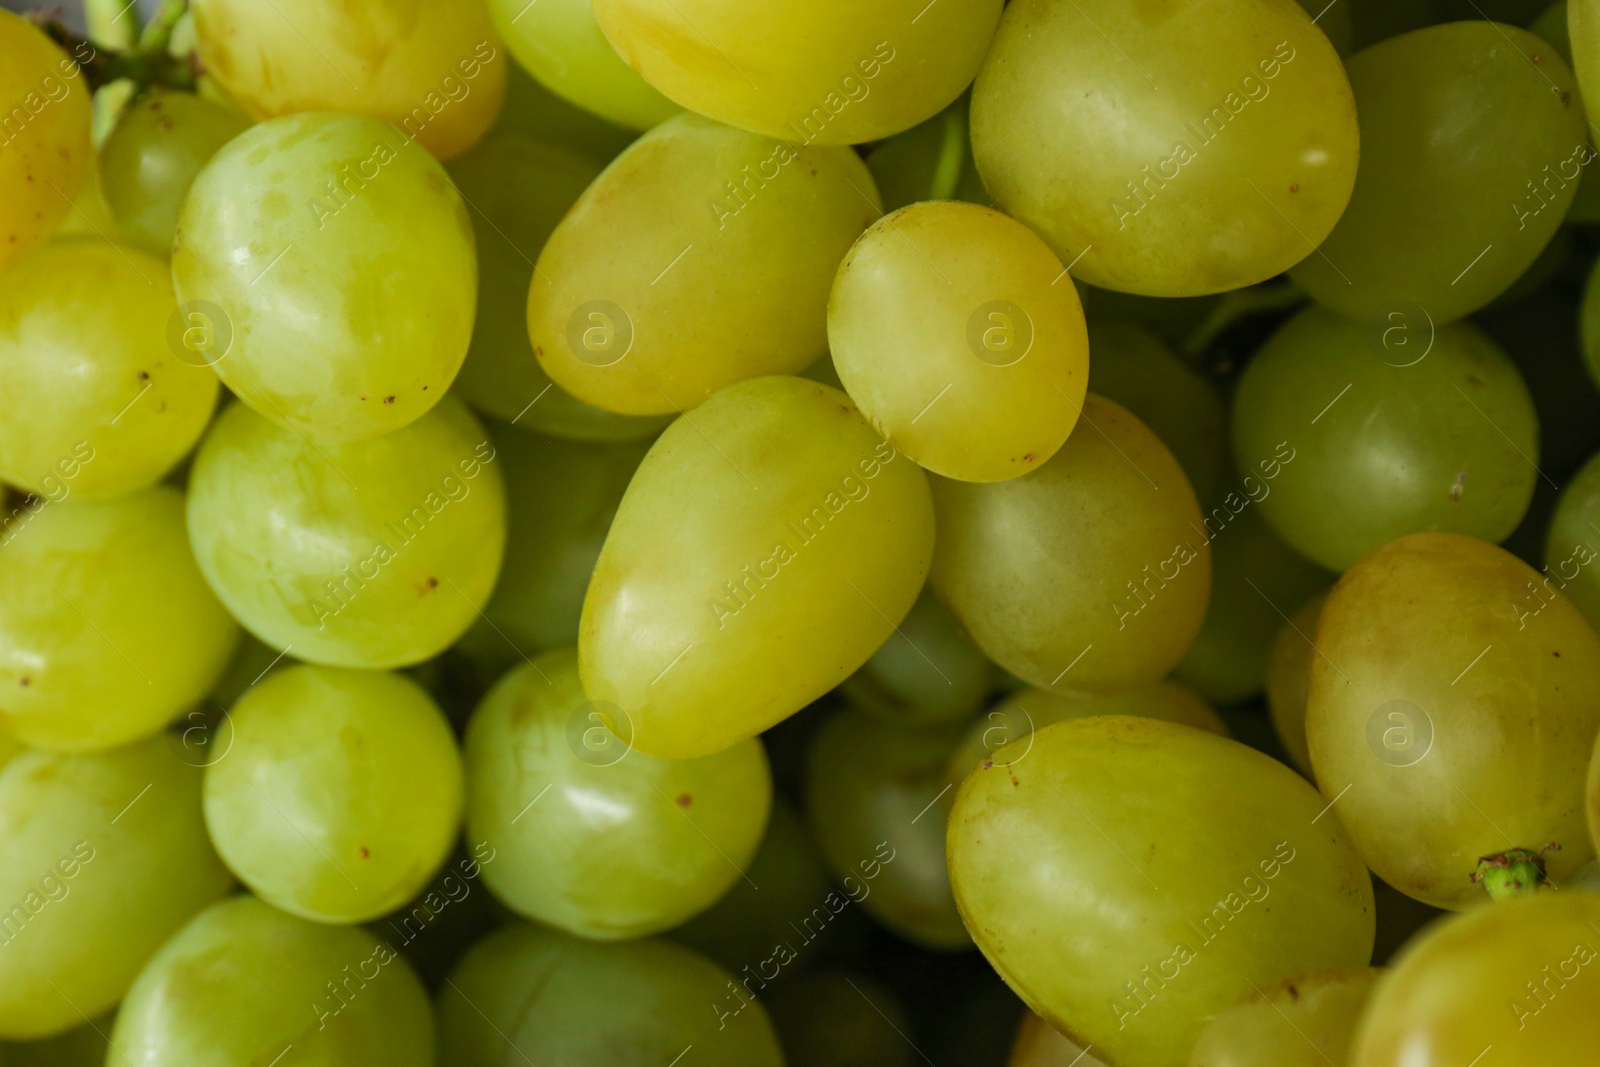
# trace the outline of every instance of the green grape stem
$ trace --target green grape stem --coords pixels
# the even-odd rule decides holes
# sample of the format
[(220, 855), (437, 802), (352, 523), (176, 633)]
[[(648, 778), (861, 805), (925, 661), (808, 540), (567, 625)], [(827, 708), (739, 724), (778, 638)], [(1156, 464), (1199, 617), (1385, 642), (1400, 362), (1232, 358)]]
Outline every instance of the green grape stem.
[(1537, 852), (1521, 848), (1513, 848), (1504, 852), (1480, 858), (1478, 869), (1472, 876), (1472, 881), (1483, 885), (1492, 900), (1499, 902), (1522, 896), (1532, 895), (1547, 882), (1543, 857)]
[(945, 112), (943, 134), (940, 151), (929, 190), (928, 200), (948, 200), (953, 198), (961, 177), (966, 154), (967, 133), (964, 115), (960, 108), (951, 108)]
[(1224, 293), (1208, 317), (1182, 342), (1182, 353), (1191, 358), (1199, 356), (1222, 332), (1239, 320), (1263, 312), (1293, 308), (1308, 301), (1308, 295), (1293, 283), (1257, 285)]
[(175, 57), (168, 54), (166, 47), (172, 25), (187, 7), (186, 0), (169, 1), (147, 29), (145, 36), (139, 43), (121, 51), (96, 46), (93, 40), (79, 37), (57, 21), (45, 21), (40, 28), (73, 57), (85, 75), (91, 88), (97, 90), (116, 81), (128, 79), (141, 88), (156, 86), (182, 91), (194, 91), (200, 67), (193, 56)]

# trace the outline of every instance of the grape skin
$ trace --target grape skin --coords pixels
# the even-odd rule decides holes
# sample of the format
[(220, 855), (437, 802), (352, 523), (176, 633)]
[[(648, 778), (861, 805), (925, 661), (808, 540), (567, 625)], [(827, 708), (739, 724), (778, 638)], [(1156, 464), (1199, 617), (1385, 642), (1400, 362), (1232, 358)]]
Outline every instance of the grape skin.
[(1289, 977), (1248, 995), (1207, 1023), (1187, 1060), (1191, 1067), (1324, 1067), (1328, 1064), (1345, 1064), (1360, 1017), (1384, 972), (1368, 966)]

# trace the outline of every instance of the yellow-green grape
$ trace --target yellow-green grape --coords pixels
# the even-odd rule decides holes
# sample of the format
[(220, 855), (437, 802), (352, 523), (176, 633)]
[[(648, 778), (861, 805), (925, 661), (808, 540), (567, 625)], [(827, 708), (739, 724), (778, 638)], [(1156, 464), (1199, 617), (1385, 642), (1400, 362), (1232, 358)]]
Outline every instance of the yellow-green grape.
[(6, 1044), (0, 1055), (0, 1062), (7, 1067), (105, 1067), (108, 1054), (106, 1035), (110, 1033), (114, 1018), (114, 1014), (88, 1021), (61, 1035), (33, 1042)]
[(738, 983), (726, 971), (688, 949), (658, 939), (603, 945), (524, 923), (512, 923), (481, 941), (468, 952), (440, 991), (437, 1004), (440, 1067), (499, 1067), (510, 1064), (666, 1064), (692, 1047), (695, 1067), (785, 1067), (778, 1041), (749, 977)]
[(1383, 972), (1373, 967), (1354, 967), (1286, 978), (1253, 992), (1219, 1014), (1206, 1025), (1188, 1058), (1189, 1067), (1349, 1067), (1349, 1048), (1361, 1014)]
[(108, 748), (158, 731), (183, 709), (205, 696), (229, 662), (239, 637), (238, 628), (196, 568), (185, 529), (183, 496), (171, 488), (158, 486), (112, 500), (46, 504), (24, 524), (14, 524), (0, 555), (0, 708), (16, 736), (29, 746), (66, 751)]
[(190, 347), (197, 362), (211, 364), (232, 392), (263, 414), (321, 442), (366, 439), (394, 431), (418, 418), (443, 397), (465, 356), (473, 324), (477, 277), (472, 230), (461, 198), (438, 162), (380, 121), (348, 115), (313, 112), (262, 122), (227, 144), (196, 176), (180, 215), (172, 259), (172, 275), (186, 326), (201, 335)]
[(683, 110), (651, 87), (620, 58), (599, 28), (590, 0), (547, 0), (538, 4), (520, 0), (488, 0), (488, 9), (496, 29), (519, 64), (549, 90), (565, 100), (624, 127), (644, 131)]
[(906, 725), (935, 724), (964, 719), (974, 713), (995, 683), (995, 667), (962, 630), (950, 612), (926, 587), (904, 620), (865, 665), (842, 683), (841, 690), (856, 708), (881, 720)]
[(1348, 208), (1317, 250), (1292, 270), (1291, 278), (1321, 303), (1351, 318), (1377, 323), (1380, 331), (1399, 315), (1443, 325), (1485, 306), (1521, 276), (1554, 234), (1572, 199), (1580, 169), (1595, 156), (1587, 146), (1585, 114), (1572, 73), (1555, 49), (1525, 30), (1478, 19), (1428, 27), (1372, 46), (1353, 56), (1347, 64), (1361, 122), (1361, 168)]
[(136, 97), (123, 111), (99, 153), (102, 191), (117, 223), (126, 237), (152, 253), (164, 256), (170, 253), (180, 208), (196, 175), (220, 148), (251, 125), (246, 117), (199, 95), (153, 88)]
[(968, 101), (963, 97), (937, 115), (874, 146), (865, 158), (882, 198), (885, 211), (893, 211), (919, 201), (953, 199), (987, 205), (991, 203), (973, 162), (968, 132)]
[(683, 759), (717, 752), (772, 725), (821, 696), (868, 660), (906, 616), (922, 587), (933, 552), (934, 509), (923, 471), (880, 439), (843, 393), (801, 378), (767, 377), (732, 385), (669, 427), (650, 449), (624, 496), (590, 581), (581, 620), (579, 655), (584, 687), (591, 698), (620, 706), (640, 750), (664, 758)]
[(0, 715), (0, 769), (27, 750), (27, 746), (23, 745), (15, 736), (4, 715)]
[(1315, 647), (1317, 624), (1327, 593), (1319, 593), (1292, 612), (1279, 631), (1268, 654), (1265, 683), (1267, 701), (1275, 732), (1295, 767), (1308, 777), (1313, 773), (1307, 738), (1306, 713), (1311, 663), (1316, 654)]
[(216, 376), (175, 337), (178, 312), (166, 265), (152, 256), (93, 237), (52, 242), (30, 258), (28, 269), (13, 272), (0, 289), (0, 371), (7, 385), (0, 393), (0, 478), (55, 502), (72, 495), (102, 498), (138, 489), (157, 481), (191, 449), (211, 417), (218, 389)]
[(201, 771), (182, 763), (164, 738), (154, 738), (108, 752), (66, 755), (36, 751), (14, 758), (0, 773), (0, 900), (6, 910), (0, 917), (0, 1038), (33, 1039), (62, 1034), (118, 1003), (152, 953), (193, 914), (225, 893), (231, 881), (206, 837), (200, 807)]
[(1529, 31), (1542, 40), (1555, 47), (1570, 67), (1573, 63), (1568, 21), (1568, 7), (1567, 0), (1553, 0), (1528, 26)]
[(1191, 296), (1235, 289), (1271, 278), (1307, 256), (1333, 228), (1351, 195), (1359, 152), (1355, 103), (1338, 54), (1295, 0), (1207, 0), (1153, 13), (1112, 0), (1019, 0), (1009, 4), (972, 95), (972, 145), (985, 185), (999, 206), (1039, 232), (1078, 276), (1097, 286), (1153, 296)]
[[(1587, 816), (1591, 837), (1591, 843), (1596, 851), (1600, 853), (1600, 755), (1592, 755), (1587, 776)], [(1600, 884), (1600, 870), (1593, 869), (1600, 861), (1592, 861), (1585, 868), (1588, 877), (1584, 880), (1591, 884)], [(1600, 740), (1597, 740), (1595, 752), (1600, 754)]]
[(535, 355), (555, 384), (592, 405), (628, 415), (666, 414), (693, 407), (725, 385), (759, 375), (797, 373), (826, 352), (826, 305), (836, 268), (856, 237), (881, 214), (872, 176), (849, 148), (798, 146), (726, 126), (696, 114), (685, 114), (661, 124), (638, 139), (591, 184), (545, 242), (527, 296), (527, 324)]
[(905, 1034), (911, 1027), (904, 1007), (893, 993), (862, 975), (837, 971), (807, 975), (774, 990), (768, 1001), (770, 1014), (783, 1046), (786, 1067), (912, 1067), (915, 1053)]
[(450, 166), (450, 172), (471, 213), (476, 240), (479, 286), (472, 342), (456, 383), (457, 392), (479, 411), (530, 430), (581, 440), (628, 440), (652, 435), (665, 425), (666, 417), (630, 417), (592, 407), (553, 385), (534, 356), (527, 328), (526, 305), (535, 263), (552, 229), (602, 169), (601, 163), (570, 149), (547, 144), (519, 132), (496, 132)]
[(1182, 1061), (1208, 1019), (1255, 987), (1289, 974), (1366, 964), (1374, 938), (1373, 889), (1360, 857), (1336, 819), (1320, 817), (1327, 802), (1290, 768), (1238, 743), (1181, 725), (1125, 716), (1099, 716), (1055, 724), (1037, 732), (1026, 757), (977, 770), (962, 784), (950, 816), (949, 863), (955, 898), (978, 946), (1015, 991), (1044, 1019), (1117, 1067), (1165, 1067)]
[(1586, 893), (1541, 894), (1471, 911), (1439, 924), (1409, 947), (1376, 988), (1351, 1050), (1349, 1067), (1456, 1067), (1480, 1056), (1483, 1063), (1525, 1067), (1547, 1064), (1580, 1064), (1594, 1058), (1596, 1018), (1600, 1016), (1600, 984), (1594, 977), (1600, 921), (1600, 897)]
[(1594, 0), (1569, 0), (1567, 15), (1568, 45), (1572, 59), (1572, 68), (1580, 88), (1587, 83), (1589, 87), (1589, 98), (1600, 99), (1600, 5)]
[(939, 534), (930, 582), (980, 648), (1001, 666), (1036, 686), (1112, 690), (1157, 681), (1181, 660), (1200, 628), (1210, 589), (1210, 552), (1192, 489), (1174, 457), (1149, 429), (1119, 405), (1090, 393), (1071, 438), (1046, 465), (1026, 477), (985, 485), (943, 480), (933, 482)]
[(879, 220), (855, 243), (839, 268), (828, 306), (828, 341), (840, 379), (869, 420), (890, 443), (924, 467), (946, 477), (975, 482), (995, 482), (1024, 475), (1047, 462), (1066, 440), (1081, 410), (1088, 377), (1089, 349), (1078, 295), (1049, 247), (1026, 227), (993, 209), (952, 201), (913, 204)]
[(1573, 605), (1527, 566), (1502, 549), (1459, 534), (1414, 534), (1385, 546), (1351, 569), (1329, 595), (1318, 622), (1307, 709), (1307, 734), (1317, 783), (1329, 800), (1339, 796), (1338, 813), (1373, 871), (1391, 885), (1431, 905), (1460, 910), (1485, 899), (1485, 889), (1474, 882), (1480, 859), (1518, 848), (1541, 854), (1554, 884), (1594, 855), (1583, 813), (1584, 778), (1600, 723), (1600, 639)]
[(516, 64), (510, 64), (507, 73), (506, 102), (492, 132), (521, 134), (545, 144), (562, 146), (602, 162), (610, 161), (636, 138), (636, 132), (613, 124), (553, 94)]
[(166, 942), (140, 974), (118, 1012), (109, 1043), (120, 1054), (108, 1057), (108, 1067), (121, 1062), (208, 1065), (270, 1064), (275, 1056), (308, 1067), (432, 1067), (435, 1026), (423, 988), (405, 960), (390, 946), (361, 928), (314, 923), (288, 914), (245, 894), (211, 906)]
[(1223, 399), (1213, 383), (1178, 356), (1150, 328), (1124, 321), (1098, 320), (1088, 323), (1089, 350), (1093, 353), (1089, 384), (1095, 393), (1121, 404), (1147, 425), (1167, 445), (1182, 466), (1199, 501), (1212, 501), (1220, 486), (1227, 456), (1227, 418)]
[(605, 34), (622, 58), (654, 88), (683, 106), (726, 123), (794, 143), (847, 145), (880, 139), (917, 125), (955, 100), (977, 72), (1000, 17), (1002, 0), (949, 0), (929, 8), (920, 0), (884, 0), (864, 8), (842, 0), (787, 0), (775, 8), (732, 4), (717, 0), (594, 0), (594, 11)]
[(1579, 890), (1592, 893), (1600, 892), (1600, 860), (1591, 860), (1571, 874), (1562, 888), (1570, 890)]
[[(1315, 565), (1284, 544), (1246, 499), (1235, 491), (1207, 515), (1213, 553), (1213, 584), (1204, 624), (1174, 676), (1192, 686), (1210, 700), (1222, 705), (1234, 704), (1260, 693), (1265, 685), (1271, 646), (1288, 610), (1333, 582), (1336, 576)], [(1222, 526), (1213, 526), (1219, 516), (1233, 520)], [(1230, 503), (1245, 509), (1235, 517), (1231, 512)]]
[(1008, 1062), (1009, 1067), (1105, 1067), (1104, 1062), (1055, 1029), (1031, 1011), (1026, 1011)]
[(4, 272), (44, 241), (65, 218), (94, 164), (90, 135), (90, 89), (75, 62), (36, 27), (10, 11), (0, 10), (0, 114), (6, 117), (0, 132), (0, 272)]
[(217, 753), (205, 772), (204, 805), (207, 828), (224, 862), (256, 895), (284, 911), (319, 922), (354, 923), (387, 913), (414, 896), (445, 860), (460, 827), (464, 792), (462, 762), (448, 723), (433, 700), (414, 682), (397, 674), (297, 665), (255, 685), (231, 708), (216, 742)]
[(505, 92), (506, 62), (483, 0), (463, 0), (443, 5), (404, 0), (363, 0), (329, 5), (315, 0), (273, 0), (264, 6), (249, 0), (194, 0), (193, 9), (199, 60), (218, 86), (259, 120), (301, 112), (348, 112), (388, 123), (441, 159), (453, 158), (476, 142), (494, 123)]
[(396, 911), (365, 925), (369, 931), (398, 950), (418, 972), (427, 988), (437, 988), (455, 963), (471, 945), (502, 924), (507, 917), (504, 908), (476, 883), (484, 866), (496, 857), (493, 848), (483, 841), (474, 845), (471, 854), (459, 847), (443, 869), (411, 900)]
[(1582, 612), (1592, 626), (1600, 627), (1600, 552), (1600, 534), (1595, 531), (1600, 524), (1600, 455), (1592, 458), (1566, 482), (1550, 520), (1544, 550), (1544, 565), (1541, 582), (1554, 582), (1556, 588)]
[(488, 841), (498, 857), (482, 874), (496, 895), (518, 913), (548, 925), (599, 940), (632, 939), (669, 929), (712, 906), (744, 873), (760, 844), (773, 796), (770, 771), (761, 744), (751, 737), (713, 755), (687, 760), (664, 760), (630, 750), (626, 718), (613, 704), (585, 698), (572, 649), (548, 652), (508, 673), (486, 696), (469, 723), (466, 745), (469, 839)]
[(813, 738), (807, 759), (805, 799), (813, 836), (850, 898), (899, 936), (928, 949), (965, 949), (972, 943), (952, 897), (945, 858), (945, 828), (952, 782), (947, 772), (950, 755), (964, 731), (960, 723), (915, 730), (886, 723), (847, 709), (834, 715)]
[(1027, 757), (1036, 731), (1055, 723), (1094, 716), (1115, 715), (1143, 717), (1185, 725), (1226, 737), (1230, 733), (1224, 721), (1204, 698), (1182, 683), (1161, 681), (1129, 689), (1098, 693), (1029, 688), (1010, 695), (971, 724), (947, 763), (951, 778), (960, 783), (984, 761), (1002, 766)]
[(200, 570), (225, 604), (262, 641), (308, 662), (382, 669), (421, 662), (445, 649), (479, 618), (499, 571), (505, 535), (505, 497), (494, 448), (482, 427), (461, 402), (450, 398), (413, 424), (377, 440), (320, 446), (236, 403), (223, 412), (202, 444), (191, 468), (188, 525)]
[(1294, 318), (1273, 335), (1247, 367), (1235, 393), (1231, 436), (1235, 460), (1252, 478), (1243, 488), (1278, 534), (1304, 557), (1339, 572), (1395, 537), (1425, 530), (1446, 530), (1497, 541), (1509, 535), (1525, 515), (1538, 476), (1539, 419), (1521, 375), (1499, 345), (1473, 323), (1431, 326), (1421, 314), (1397, 314), (1391, 325), (1364, 326), (1314, 306)]

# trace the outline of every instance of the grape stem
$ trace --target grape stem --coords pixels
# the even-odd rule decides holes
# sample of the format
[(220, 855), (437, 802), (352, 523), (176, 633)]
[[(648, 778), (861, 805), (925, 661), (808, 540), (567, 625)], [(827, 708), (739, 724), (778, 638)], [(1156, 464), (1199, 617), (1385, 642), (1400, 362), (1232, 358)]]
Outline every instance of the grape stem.
[(1541, 854), (1530, 849), (1514, 848), (1504, 852), (1480, 858), (1477, 871), (1471, 876), (1474, 883), (1482, 884), (1493, 901), (1499, 902), (1521, 896), (1531, 895), (1547, 882), (1544, 859)]
[(1285, 282), (1281, 284), (1261, 284), (1223, 294), (1209, 315), (1183, 342), (1181, 347), (1184, 355), (1191, 358), (1198, 357), (1225, 330), (1239, 320), (1258, 313), (1295, 307), (1309, 299), (1307, 294), (1292, 283)]
[(940, 151), (929, 190), (928, 200), (949, 200), (953, 198), (961, 177), (966, 153), (966, 123), (961, 107), (952, 107), (944, 112), (944, 125)]
[[(119, 80), (128, 79), (141, 88), (158, 86), (181, 91), (194, 91), (199, 67), (193, 56), (175, 57), (166, 52), (172, 26), (187, 8), (186, 0), (175, 3), (168, 0), (137, 43), (121, 50), (101, 43), (99, 34), (95, 33), (87, 40), (76, 35), (57, 20), (42, 21), (39, 27), (75, 60), (87, 79), (91, 88), (96, 90)], [(130, 33), (137, 25), (129, 21)], [(120, 28), (110, 35), (120, 36)]]

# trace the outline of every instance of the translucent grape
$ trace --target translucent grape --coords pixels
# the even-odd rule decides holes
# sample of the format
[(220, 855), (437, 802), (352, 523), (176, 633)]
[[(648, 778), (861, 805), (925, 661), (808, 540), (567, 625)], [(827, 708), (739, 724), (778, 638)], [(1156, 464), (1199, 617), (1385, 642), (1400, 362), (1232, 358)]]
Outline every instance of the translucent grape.
[(1309, 777), (1312, 773), (1306, 727), (1306, 712), (1311, 662), (1315, 654), (1316, 628), (1326, 593), (1315, 596), (1293, 611), (1274, 640), (1268, 658), (1265, 683), (1268, 706), (1276, 734), (1295, 767)]
[(890, 443), (928, 470), (965, 481), (992, 482), (1022, 476), (1046, 462), (1066, 440), (1080, 411), (1088, 377), (1089, 349), (1078, 297), (1055, 255), (1032, 231), (993, 209), (951, 201), (914, 204), (879, 220), (855, 243), (839, 268), (828, 307), (828, 340), (839, 378), (870, 421)]
[(227, 144), (196, 177), (180, 214), (171, 271), (187, 326), (205, 334), (195, 347), (199, 362), (210, 363), (233, 392), (264, 415), (322, 441), (371, 438), (398, 429), (422, 415), (443, 396), (464, 359), (473, 323), (476, 281), (473, 239), (466, 208), (440, 165), (385, 124), (353, 115), (301, 114), (262, 123)]
[(445, 649), (479, 617), (499, 570), (505, 531), (504, 488), (491, 441), (462, 403), (450, 398), (417, 422), (378, 440), (319, 446), (237, 403), (225, 410), (202, 445), (191, 470), (188, 524), (199, 567), (224, 603), (258, 638), (303, 660), (339, 666), (378, 668), (418, 663)]
[(949, 611), (926, 587), (904, 620), (871, 658), (842, 684), (841, 690), (858, 709), (885, 721), (907, 725), (930, 724), (961, 720), (975, 712), (993, 684), (996, 672), (990, 660), (971, 642)]
[(1322, 1067), (1348, 1064), (1349, 1047), (1362, 1012), (1383, 972), (1369, 966), (1285, 978), (1250, 994), (1212, 1019), (1202, 1032), (1189, 1057), (1190, 1067)]

